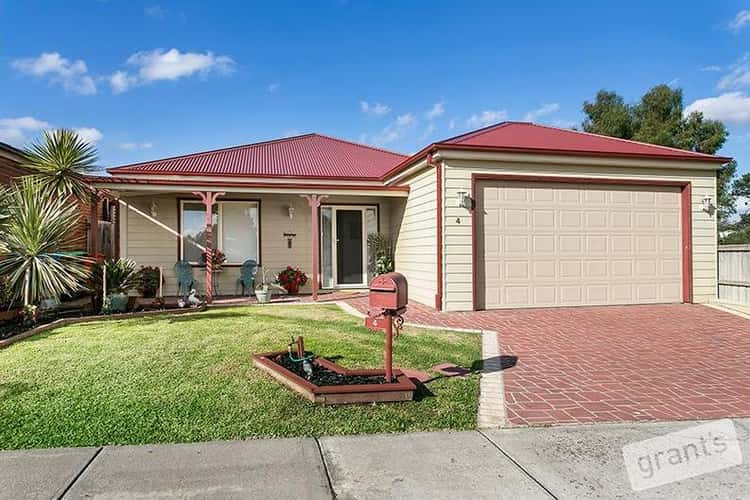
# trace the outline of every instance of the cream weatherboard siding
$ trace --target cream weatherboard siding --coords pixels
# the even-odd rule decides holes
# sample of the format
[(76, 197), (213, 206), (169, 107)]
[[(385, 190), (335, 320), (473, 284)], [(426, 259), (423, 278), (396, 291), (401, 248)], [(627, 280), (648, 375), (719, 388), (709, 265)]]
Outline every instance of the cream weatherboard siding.
[(395, 266), (397, 271), (405, 275), (409, 285), (409, 299), (429, 306), (434, 307), (437, 290), (437, 196), (436, 173), (434, 168), (429, 168), (400, 183), (410, 187), (409, 197), (404, 201), (394, 199), (391, 219), (393, 224), (392, 232), (395, 244)]
[[(141, 195), (122, 199), (130, 208), (122, 207), (121, 244), (121, 256), (132, 259), (139, 265), (163, 267), (166, 280), (164, 295), (175, 295), (178, 291), (173, 267), (178, 258), (178, 199), (198, 200), (187, 193), (183, 195)], [(297, 266), (310, 275), (312, 267), (311, 234), (311, 212), (306, 200), (298, 195), (242, 195), (228, 194), (218, 200), (260, 200), (261, 264), (275, 273), (288, 265)], [(332, 196), (323, 200), (323, 204), (366, 204), (379, 205), (379, 213), (381, 233), (391, 227), (390, 211), (392, 201), (372, 197)], [(219, 294), (240, 294), (238, 283), (239, 267), (225, 267), (217, 280)], [(203, 268), (194, 268), (194, 277), (198, 283), (197, 290), (203, 294), (205, 276)], [(291, 249), (287, 247), (287, 241), (283, 233), (296, 233)], [(156, 203), (156, 217), (151, 216), (152, 201)], [(295, 209), (293, 220), (289, 218), (289, 205)], [(311, 282), (302, 289), (303, 293), (311, 291)]]
[(702, 199), (707, 195), (716, 201), (716, 182), (715, 169), (646, 168), (637, 165), (625, 167), (589, 163), (577, 164), (573, 160), (561, 158), (557, 164), (448, 159), (444, 160), (444, 246), (443, 250), (444, 280), (443, 303), (445, 311), (472, 310), (472, 240), (471, 213), (466, 209), (457, 207), (457, 191), (471, 192), (472, 173), (576, 177), (598, 177), (618, 179), (640, 179), (689, 181), (692, 185), (693, 281), (693, 296), (696, 303), (712, 302), (716, 297), (717, 248), (716, 235), (716, 215), (704, 212)]

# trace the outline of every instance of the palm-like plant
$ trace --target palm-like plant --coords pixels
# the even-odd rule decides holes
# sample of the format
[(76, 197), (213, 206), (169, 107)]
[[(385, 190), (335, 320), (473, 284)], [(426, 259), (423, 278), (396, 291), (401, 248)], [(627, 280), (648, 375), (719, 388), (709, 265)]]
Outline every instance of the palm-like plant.
[(71, 195), (80, 200), (89, 200), (95, 192), (85, 179), (85, 175), (93, 171), (97, 160), (96, 149), (78, 136), (74, 131), (67, 129), (60, 129), (52, 131), (44, 131), (42, 142), (33, 144), (24, 151), (24, 158), (23, 165), (33, 172), (28, 176), (39, 184), (41, 188), (54, 192), (59, 196), (63, 197)]
[(55, 298), (81, 289), (89, 273), (87, 265), (90, 259), (66, 253), (75, 242), (68, 235), (79, 219), (78, 208), (50, 191), (40, 190), (38, 184), (31, 179), (23, 179), (20, 183), (9, 189), (5, 201), (10, 209), (0, 231), (0, 276), (6, 276), (15, 297), (23, 299), (25, 305), (47, 298)]

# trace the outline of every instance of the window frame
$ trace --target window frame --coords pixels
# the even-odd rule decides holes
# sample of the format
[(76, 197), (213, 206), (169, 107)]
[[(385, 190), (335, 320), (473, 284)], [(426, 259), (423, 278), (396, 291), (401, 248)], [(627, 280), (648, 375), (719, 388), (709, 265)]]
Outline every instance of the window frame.
[[(256, 251), (257, 255), (257, 265), (262, 266), (261, 254), (262, 244), (261, 240), (262, 230), (262, 220), (261, 199), (251, 199), (231, 198), (229, 199), (218, 199), (215, 203), (217, 210), (218, 223), (213, 226), (213, 236), (214, 250), (223, 250), (221, 243), (223, 238), (223, 204), (228, 203), (242, 203), (251, 205), (255, 205), (257, 212), (257, 220), (256, 237), (257, 247)], [(197, 203), (203, 206), (205, 214), (205, 206), (199, 199), (191, 198), (178, 198), (177, 210), (178, 226), (179, 235), (177, 245), (177, 253), (178, 260), (183, 260), (184, 256), (184, 243), (183, 228), (184, 218), (183, 211), (186, 203)], [(240, 267), (243, 263), (226, 262), (221, 267)], [(200, 262), (189, 262), (193, 267), (200, 268), (205, 267), (205, 264)]]

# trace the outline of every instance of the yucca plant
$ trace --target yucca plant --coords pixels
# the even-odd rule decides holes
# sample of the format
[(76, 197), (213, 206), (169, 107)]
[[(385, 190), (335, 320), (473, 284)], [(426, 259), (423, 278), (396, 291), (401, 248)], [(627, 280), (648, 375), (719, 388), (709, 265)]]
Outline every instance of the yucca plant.
[(51, 191), (62, 197), (73, 196), (79, 200), (87, 201), (93, 198), (95, 191), (85, 179), (85, 175), (94, 171), (97, 158), (96, 149), (91, 145), (79, 137), (77, 133), (68, 129), (60, 129), (52, 131), (44, 131), (41, 142), (34, 143), (23, 151), (23, 166), (33, 171), (28, 177), (37, 182), (42, 189)]
[(80, 290), (89, 274), (87, 258), (66, 253), (76, 241), (72, 240), (69, 233), (79, 220), (78, 208), (50, 191), (41, 189), (38, 182), (26, 178), (7, 190), (4, 202), (7, 207), (6, 218), (0, 229), (0, 276), (6, 276), (14, 298), (23, 299), (24, 305), (36, 303), (43, 299), (54, 298)]

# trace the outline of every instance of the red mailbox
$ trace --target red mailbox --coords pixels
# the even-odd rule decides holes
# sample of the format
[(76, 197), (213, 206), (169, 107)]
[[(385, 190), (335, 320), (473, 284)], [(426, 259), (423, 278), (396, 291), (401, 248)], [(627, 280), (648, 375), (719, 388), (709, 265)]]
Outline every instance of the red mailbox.
[(408, 286), (406, 278), (400, 273), (391, 272), (377, 276), (370, 283), (369, 303), (370, 307), (385, 310), (398, 311), (404, 309), (408, 303)]
[(377, 276), (370, 283), (369, 303), (370, 307), (364, 325), (373, 330), (382, 330), (385, 334), (385, 377), (388, 382), (392, 381), (392, 347), (394, 323), (397, 335), (403, 324), (403, 318), (401, 314), (405, 311), (408, 300), (408, 286), (406, 278), (402, 274), (393, 272)]

